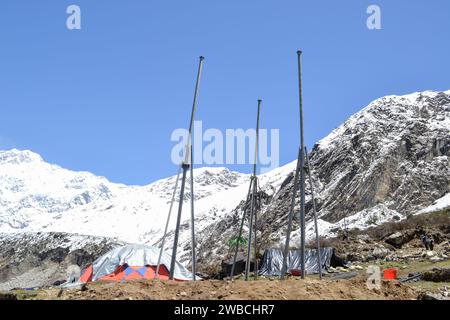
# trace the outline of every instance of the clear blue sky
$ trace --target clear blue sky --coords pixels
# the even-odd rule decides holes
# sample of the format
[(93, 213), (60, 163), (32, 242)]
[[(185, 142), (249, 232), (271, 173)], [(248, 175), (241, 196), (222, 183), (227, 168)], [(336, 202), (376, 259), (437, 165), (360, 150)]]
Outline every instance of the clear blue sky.
[[(376, 98), (388, 94), (402, 94), (429, 89), (436, 90), (450, 90), (450, 2), (446, 0), (361, 0), (345, 1), (208, 0), (170, 1), (43, 0), (37, 1), (3, 0), (0, 5), (0, 148), (30, 149), (41, 154), (48, 161), (73, 170), (87, 170), (116, 182), (131, 184), (145, 184), (177, 172), (170, 159), (172, 129), (187, 126), (191, 106), (198, 55), (204, 55), (206, 60), (197, 116), (207, 128), (248, 128), (254, 126), (256, 98), (264, 98), (262, 121), (263, 128), (280, 128), (282, 165), (295, 159), (298, 145), (298, 123), (296, 49), (304, 49), (304, 95), (307, 144), (311, 146), (350, 116)], [(369, 4), (379, 4), (382, 10), (382, 30), (372, 32), (366, 28), (366, 10)], [(66, 7), (71, 4), (80, 5), (82, 12), (82, 31), (66, 30)], [(230, 168), (248, 173), (249, 165)]]

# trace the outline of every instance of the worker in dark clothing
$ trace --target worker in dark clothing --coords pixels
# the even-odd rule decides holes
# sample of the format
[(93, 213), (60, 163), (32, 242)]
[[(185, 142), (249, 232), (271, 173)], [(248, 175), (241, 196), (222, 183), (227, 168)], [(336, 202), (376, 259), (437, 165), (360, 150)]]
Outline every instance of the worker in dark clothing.
[(348, 229), (344, 229), (343, 234), (343, 240), (345, 241), (349, 240), (349, 234)]
[(434, 247), (434, 243), (433, 239), (425, 234), (424, 233), (421, 237), (422, 242), (427, 251), (428, 250), (429, 250), (433, 251)]

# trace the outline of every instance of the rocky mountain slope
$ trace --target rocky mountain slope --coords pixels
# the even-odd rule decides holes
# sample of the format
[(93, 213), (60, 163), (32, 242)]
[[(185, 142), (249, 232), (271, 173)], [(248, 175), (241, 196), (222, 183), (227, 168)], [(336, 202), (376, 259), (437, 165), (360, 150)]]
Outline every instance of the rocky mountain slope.
[[(389, 96), (378, 99), (350, 118), (328, 136), (315, 145), (310, 155), (318, 211), (320, 231), (322, 235), (332, 235), (344, 227), (364, 229), (387, 221), (403, 219), (408, 215), (420, 212), (430, 212), (450, 205), (448, 198), (450, 190), (450, 92), (425, 92), (402, 96)], [(293, 164), (287, 172), (287, 177), (260, 214), (258, 229), (261, 243), (261, 250), (269, 246), (278, 246), (284, 243), (288, 210), (293, 179)], [(223, 243), (235, 234), (240, 210), (237, 210), (223, 220), (211, 225), (209, 230), (217, 230), (204, 240), (202, 252), (209, 252), (215, 248), (209, 244), (217, 242)], [(309, 238), (313, 235), (312, 210), (310, 191), (307, 183), (306, 209), (308, 218), (307, 231)], [(292, 245), (299, 245), (299, 231), (297, 222), (294, 226)], [(222, 247), (216, 251), (218, 257), (226, 255), (227, 249)], [(204, 262), (211, 257), (204, 255)]]
[(319, 207), (325, 220), (334, 222), (348, 215), (383, 204), (390, 210), (406, 215), (413, 212), (450, 192), (449, 185), (450, 180), (449, 169), (450, 141), (450, 95), (445, 93), (424, 92), (401, 97), (389, 96), (376, 100), (360, 112), (353, 116), (340, 127), (314, 147), (311, 160), (318, 179), (323, 187), (320, 191)]
[(10, 290), (14, 288), (26, 288), (39, 287), (45, 285), (51, 285), (58, 281), (66, 281), (72, 272), (78, 275), (99, 256), (116, 247), (125, 244), (122, 242), (107, 238), (81, 235), (58, 233), (19, 233), (17, 234), (0, 234), (0, 290)]
[[(388, 96), (373, 102), (315, 145), (310, 155), (319, 215), (319, 227), (322, 235), (334, 235), (342, 226), (365, 228), (388, 221), (402, 219), (407, 215), (448, 205), (448, 196), (450, 189), (450, 91), (417, 93), (405, 96)], [(18, 236), (33, 238), (37, 232), (48, 235), (55, 233), (88, 235), (92, 236), (86, 245), (98, 237), (110, 237), (112, 242), (121, 241), (158, 245), (165, 225), (175, 176), (144, 186), (127, 186), (110, 182), (105, 178), (82, 172), (75, 172), (47, 163), (38, 155), (29, 151), (10, 150), (0, 152), (0, 229), (3, 239), (11, 239)], [(195, 170), (196, 212), (196, 228), (200, 264), (218, 264), (228, 251), (228, 241), (235, 235), (249, 183), (249, 175), (233, 172), (223, 168), (203, 168)], [(258, 234), (261, 250), (268, 246), (277, 246), (283, 244), (294, 170), (296, 163), (292, 163), (260, 176), (261, 193), (264, 201), (258, 220)], [(190, 249), (189, 206), (184, 206), (178, 259), (188, 262)], [(307, 187), (307, 237), (311, 238), (313, 231), (310, 191)], [(174, 210), (170, 224), (168, 248), (172, 242), (175, 214)], [(298, 227), (294, 224), (293, 245), (298, 242)], [(183, 201), (189, 201), (189, 191)]]

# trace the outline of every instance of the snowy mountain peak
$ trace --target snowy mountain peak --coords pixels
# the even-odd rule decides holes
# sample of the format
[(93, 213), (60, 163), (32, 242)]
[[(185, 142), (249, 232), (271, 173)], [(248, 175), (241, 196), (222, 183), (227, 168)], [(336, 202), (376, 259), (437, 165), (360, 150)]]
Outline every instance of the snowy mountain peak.
[[(404, 213), (414, 211), (424, 204), (441, 197), (448, 191), (450, 152), (450, 95), (443, 92), (426, 91), (402, 96), (387, 96), (374, 101), (361, 111), (352, 116), (342, 125), (316, 145), (311, 156), (313, 166), (320, 171), (324, 183), (335, 191), (339, 190), (329, 202), (334, 202), (337, 206), (332, 210), (330, 206), (325, 216), (337, 218), (342, 217), (349, 213), (382, 203), (388, 200), (392, 203), (388, 207)], [(351, 198), (356, 196), (364, 200), (358, 206), (356, 202), (343, 202), (340, 197)]]
[[(30, 151), (14, 150), (0, 151), (0, 233), (35, 232), (63, 232), (116, 238), (129, 242), (154, 244), (158, 242), (164, 229), (176, 176), (160, 180), (145, 186), (129, 186), (112, 183), (105, 178), (96, 176), (88, 172), (79, 172), (68, 170), (46, 162), (38, 155)], [(231, 171), (227, 168), (216, 167), (194, 169), (195, 193), (196, 202), (195, 206), (199, 229), (203, 228), (202, 224), (209, 223), (218, 219), (235, 208), (242, 199), (248, 175)], [(183, 225), (189, 222), (189, 205), (185, 205), (182, 213)], [(190, 184), (187, 182), (184, 202), (190, 199)], [(169, 231), (174, 227), (176, 204), (173, 211)]]
[(12, 149), (11, 150), (5, 151), (0, 150), (0, 165), (7, 164), (16, 164), (36, 162), (41, 162), (43, 161), (42, 157), (38, 154), (28, 150), (24, 150)]
[(391, 133), (392, 138), (398, 138), (399, 131), (403, 131), (405, 134), (409, 132), (410, 126), (420, 121), (427, 121), (430, 128), (438, 130), (442, 130), (450, 128), (450, 91), (445, 92), (425, 91), (401, 96), (393, 95), (380, 98), (375, 100), (362, 110), (352, 116), (340, 126), (334, 130), (326, 137), (317, 143), (318, 148), (325, 149), (329, 147), (336, 141), (348, 140), (351, 137), (366, 135), (368, 141), (374, 132), (385, 132), (387, 136)]

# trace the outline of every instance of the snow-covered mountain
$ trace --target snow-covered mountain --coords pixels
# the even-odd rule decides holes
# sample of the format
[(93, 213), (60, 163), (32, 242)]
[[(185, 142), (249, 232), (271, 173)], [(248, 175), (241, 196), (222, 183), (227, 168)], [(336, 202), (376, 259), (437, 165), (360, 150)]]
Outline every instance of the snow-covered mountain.
[(450, 179), (449, 163), (450, 147), (450, 93), (424, 92), (401, 96), (388, 96), (377, 100), (353, 116), (314, 147), (311, 159), (319, 180), (324, 187), (320, 193), (320, 205), (323, 217), (328, 221), (337, 221), (350, 213), (354, 213), (383, 204), (391, 211), (404, 215), (409, 214), (443, 196), (450, 191), (449, 183)]
[[(432, 211), (434, 206), (441, 208), (446, 206), (450, 189), (450, 91), (417, 93), (405, 96), (388, 96), (373, 102), (315, 145), (310, 155), (320, 220), (319, 224), (322, 235), (331, 235), (344, 225), (362, 228), (394, 219), (401, 219), (409, 214)], [(109, 182), (106, 178), (83, 172), (74, 172), (46, 162), (38, 155), (30, 151), (9, 150), (0, 152), (0, 233), (7, 235), (46, 233), (54, 232), (105, 237), (127, 242), (159, 244), (164, 229), (175, 180), (175, 176), (144, 186), (128, 186)], [(227, 254), (227, 242), (235, 233), (248, 188), (249, 175), (233, 172), (225, 168), (202, 168), (194, 170), (195, 186), (196, 229), (200, 261), (213, 258), (217, 262)], [(261, 191), (264, 202), (258, 225), (261, 247), (282, 244), (284, 236), (294, 170), (297, 163), (293, 162), (260, 176)], [(190, 249), (189, 206), (185, 204), (180, 239), (179, 260), (188, 262)], [(310, 191), (307, 187), (307, 237), (313, 236)], [(172, 214), (167, 250), (171, 246), (176, 213), (176, 206)], [(293, 243), (298, 240), (298, 228), (294, 225)], [(184, 200), (189, 201), (189, 191)]]
[[(128, 186), (112, 183), (103, 177), (98, 177), (88, 172), (74, 172), (46, 162), (38, 155), (30, 151), (9, 150), (0, 152), (0, 233), (35, 232), (63, 232), (116, 238), (126, 242), (155, 244), (162, 237), (176, 176), (161, 180), (146, 186)], [(246, 191), (246, 183), (249, 179), (248, 175), (232, 172), (224, 168), (201, 168), (194, 171), (197, 229), (200, 233), (206, 224), (216, 221), (236, 207)], [(189, 206), (185, 206), (183, 212), (183, 230), (189, 220)], [(173, 229), (177, 212), (174, 208), (170, 225)], [(183, 232), (180, 239), (182, 244), (189, 232)], [(189, 201), (189, 191), (184, 199)]]
[[(427, 91), (403, 96), (389, 96), (378, 99), (356, 114), (315, 145), (310, 155), (319, 219), (319, 227), (321, 235), (334, 235), (345, 226), (363, 229), (389, 221), (402, 219), (409, 215), (421, 212), (429, 212), (449, 207), (448, 195), (450, 191), (450, 91), (444, 92)], [(261, 250), (269, 246), (276, 246), (284, 243), (292, 187), (294, 163), (280, 170), (288, 177), (276, 189), (275, 193), (259, 215), (258, 233)], [(209, 226), (212, 235), (203, 241), (200, 252), (205, 253), (214, 251), (219, 258), (227, 254), (227, 247), (216, 248), (212, 243), (224, 243), (236, 232), (240, 210), (236, 210), (225, 219)], [(307, 237), (311, 238), (314, 232), (314, 226), (311, 218), (312, 205), (309, 187), (307, 182), (306, 208), (307, 220)], [(299, 245), (299, 229), (298, 224), (294, 224), (292, 246)], [(206, 261), (210, 258), (206, 253), (202, 258)]]

